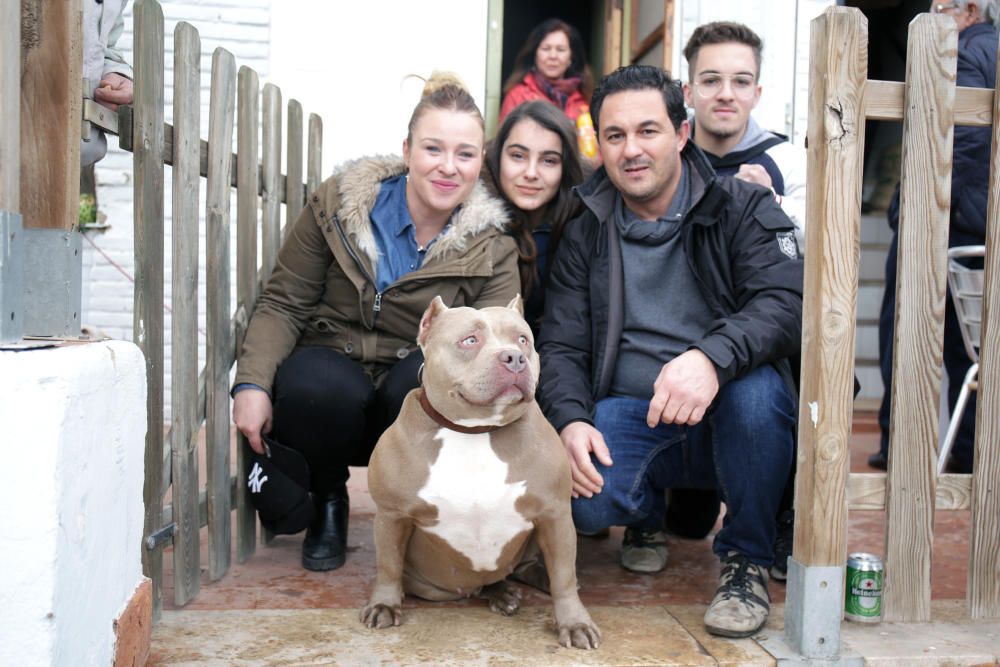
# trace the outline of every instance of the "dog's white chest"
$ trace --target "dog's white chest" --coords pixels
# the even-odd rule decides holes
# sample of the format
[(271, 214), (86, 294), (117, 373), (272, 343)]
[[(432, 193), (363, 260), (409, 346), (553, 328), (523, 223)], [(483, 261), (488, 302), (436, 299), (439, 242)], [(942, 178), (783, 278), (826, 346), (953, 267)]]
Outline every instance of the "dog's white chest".
[(425, 529), (439, 536), (455, 549), (469, 558), (475, 570), (483, 571), (495, 570), (503, 548), (513, 537), (533, 527), (515, 508), (515, 503), (526, 491), (525, 481), (507, 483), (508, 466), (496, 456), (490, 445), (490, 434), (464, 434), (441, 428), (435, 436), (442, 444), (438, 457), (431, 468), (427, 482), (417, 496), (438, 509), (438, 523)]

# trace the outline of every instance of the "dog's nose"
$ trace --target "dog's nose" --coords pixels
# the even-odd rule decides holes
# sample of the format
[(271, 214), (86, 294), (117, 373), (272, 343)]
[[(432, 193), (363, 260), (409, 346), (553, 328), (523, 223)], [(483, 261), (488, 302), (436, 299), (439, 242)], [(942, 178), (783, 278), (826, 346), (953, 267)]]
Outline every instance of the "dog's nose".
[(518, 350), (503, 350), (498, 353), (498, 359), (501, 364), (509, 370), (515, 373), (522, 372), (527, 366), (527, 360), (524, 354)]

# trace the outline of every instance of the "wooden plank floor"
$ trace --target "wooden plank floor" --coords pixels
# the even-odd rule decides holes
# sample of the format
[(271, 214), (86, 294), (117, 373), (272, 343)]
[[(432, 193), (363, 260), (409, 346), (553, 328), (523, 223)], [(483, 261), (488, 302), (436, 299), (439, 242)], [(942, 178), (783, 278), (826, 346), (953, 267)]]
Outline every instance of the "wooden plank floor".
[[(711, 540), (670, 539), (670, 566), (662, 573), (646, 577), (625, 572), (616, 562), (622, 529), (613, 530), (609, 539), (580, 539), (578, 565), (581, 595), (605, 635), (599, 651), (587, 652), (559, 648), (551, 625), (551, 599), (527, 588), (522, 612), (508, 619), (491, 614), (478, 599), (445, 604), (406, 599), (404, 625), (388, 631), (368, 631), (357, 621), (357, 611), (367, 597), (374, 572), (374, 550), (371, 537), (372, 506), (362, 469), (357, 469), (350, 482), (352, 508), (347, 565), (331, 573), (306, 572), (299, 564), (301, 536), (284, 536), (263, 547), (246, 563), (235, 564), (219, 582), (210, 583), (204, 575), (200, 595), (181, 610), (172, 608), (171, 553), (165, 559), (165, 613), (154, 629), (150, 665), (283, 665), (288, 664), (397, 665), (715, 665), (774, 665), (772, 658), (753, 640), (722, 640), (705, 633), (701, 616), (717, 585), (718, 563), (711, 551)], [(1000, 664), (1000, 623), (961, 624), (969, 544), (969, 512), (942, 512), (935, 521), (933, 622), (930, 626), (844, 625), (844, 639), (871, 664)], [(852, 512), (849, 530), (849, 549), (883, 552), (882, 512)], [(852, 446), (852, 471), (866, 471), (865, 458), (877, 448), (877, 435), (870, 417), (856, 420)], [(781, 632), (785, 586), (772, 582), (770, 588), (775, 605), (765, 633)]]

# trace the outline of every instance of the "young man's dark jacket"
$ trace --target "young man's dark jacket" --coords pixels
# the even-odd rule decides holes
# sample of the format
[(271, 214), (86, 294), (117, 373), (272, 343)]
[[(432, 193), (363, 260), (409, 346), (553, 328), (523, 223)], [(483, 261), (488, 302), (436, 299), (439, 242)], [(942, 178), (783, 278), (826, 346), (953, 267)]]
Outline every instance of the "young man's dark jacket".
[[(717, 178), (703, 153), (690, 140), (681, 154), (691, 176), (691, 205), (681, 221), (684, 253), (715, 321), (702, 339), (691, 346), (704, 352), (716, 366), (720, 386), (762, 365), (772, 362), (790, 383), (786, 357), (800, 350), (803, 266), (794, 243), (793, 224), (775, 202), (769, 189), (729, 178)], [(572, 421), (592, 422), (595, 402), (607, 395), (614, 372), (624, 316), (624, 292), (620, 241), (612, 218), (617, 192), (602, 168), (576, 190), (586, 210), (567, 225), (551, 269), (538, 347), (541, 359), (540, 404), (549, 420), (559, 430)], [(663, 285), (662, 294), (649, 294), (649, 304), (670, 293), (670, 285)]]

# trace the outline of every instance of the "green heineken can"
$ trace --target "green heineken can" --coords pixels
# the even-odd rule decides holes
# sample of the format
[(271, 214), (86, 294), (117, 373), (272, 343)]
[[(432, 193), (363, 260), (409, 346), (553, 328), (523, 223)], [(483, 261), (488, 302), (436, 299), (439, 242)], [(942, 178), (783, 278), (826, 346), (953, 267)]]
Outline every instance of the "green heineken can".
[(848, 556), (846, 574), (845, 617), (849, 620), (870, 623), (880, 623), (884, 575), (883, 561), (878, 557), (867, 553), (853, 553)]

